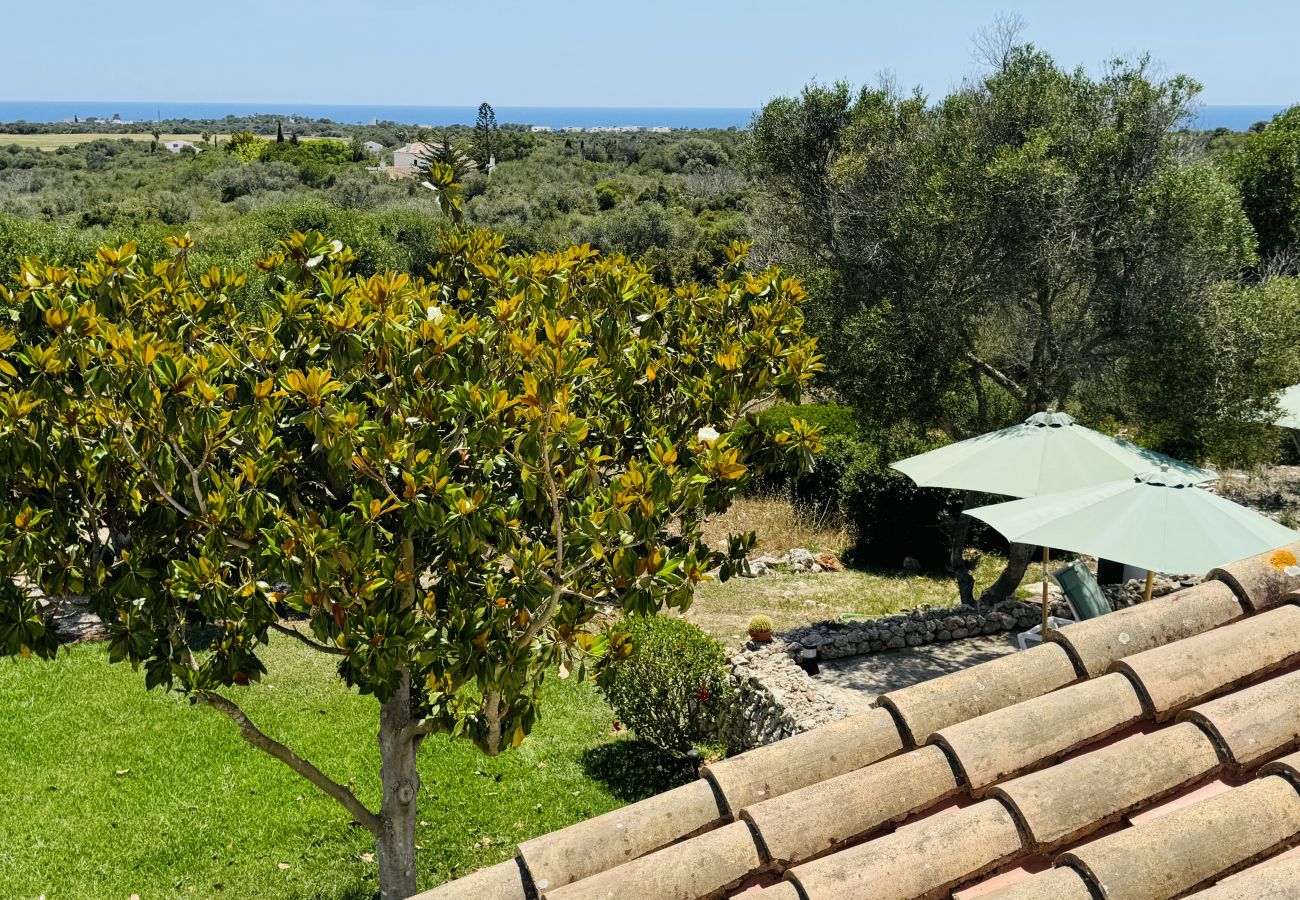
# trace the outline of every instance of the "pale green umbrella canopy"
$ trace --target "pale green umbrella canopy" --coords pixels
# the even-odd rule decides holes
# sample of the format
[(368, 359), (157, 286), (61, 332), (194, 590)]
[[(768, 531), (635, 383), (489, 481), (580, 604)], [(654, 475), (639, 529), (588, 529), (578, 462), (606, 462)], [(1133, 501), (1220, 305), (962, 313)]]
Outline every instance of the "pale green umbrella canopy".
[(1300, 534), (1240, 505), (1211, 493), (1189, 478), (1172, 470), (1157, 470), (1136, 477), (973, 509), (968, 514), (985, 522), (1012, 541), (1060, 548), (1123, 562), (1152, 571), (1197, 574), (1298, 541)]
[(1130, 477), (1164, 465), (1197, 483), (1214, 480), (1218, 475), (1080, 425), (1064, 412), (1040, 412), (1018, 425), (945, 446), (892, 464), (920, 486), (948, 488), (1019, 497), (1032, 497)]
[(1300, 385), (1295, 385), (1282, 392), (1278, 398), (1278, 403), (1280, 414), (1275, 423), (1279, 426), (1300, 431)]

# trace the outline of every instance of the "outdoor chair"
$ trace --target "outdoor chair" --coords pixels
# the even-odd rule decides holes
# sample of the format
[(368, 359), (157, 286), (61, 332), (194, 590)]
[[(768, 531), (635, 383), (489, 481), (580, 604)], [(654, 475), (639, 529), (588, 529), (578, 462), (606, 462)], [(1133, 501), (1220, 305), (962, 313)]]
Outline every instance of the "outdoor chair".
[[(1112, 611), (1109, 603), (1092, 573), (1082, 561), (1077, 560), (1051, 574), (1061, 587), (1073, 617), (1069, 620), (1052, 618), (1049, 625), (1054, 628), (1103, 615)], [(1041, 625), (1017, 635), (1017, 645), (1022, 650), (1033, 644), (1041, 643)]]

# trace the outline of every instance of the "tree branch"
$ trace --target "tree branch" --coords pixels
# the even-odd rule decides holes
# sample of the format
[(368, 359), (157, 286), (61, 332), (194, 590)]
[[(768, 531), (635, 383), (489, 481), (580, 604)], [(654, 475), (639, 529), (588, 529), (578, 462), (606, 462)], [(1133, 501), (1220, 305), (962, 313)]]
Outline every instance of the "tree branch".
[(437, 724), (432, 718), (424, 718), (408, 725), (403, 731), (401, 737), (404, 740), (414, 740), (431, 734), (437, 728)]
[(973, 353), (967, 352), (966, 359), (981, 372), (1004, 389), (1023, 404), (1026, 398), (1025, 391), (1008, 376), (991, 365), (978, 358)]
[(501, 749), (502, 726), (501, 721), (501, 692), (494, 690), (488, 690), (484, 696), (484, 712), (488, 727), (488, 731), (485, 741), (485, 751), (488, 756), (495, 756), (499, 754)]
[(293, 637), (315, 650), (325, 653), (334, 655), (347, 656), (349, 652), (341, 648), (331, 646), (314, 641), (295, 628), (274, 621), (269, 623), (271, 628), (279, 632)]
[(282, 762), (343, 806), (359, 824), (366, 828), (377, 838), (381, 836), (383, 829), (380, 817), (367, 808), (347, 787), (332, 780), (308, 761), (299, 756), (286, 746), (263, 733), (246, 715), (238, 705), (221, 695), (204, 691), (193, 694), (197, 701), (218, 710), (228, 717), (239, 727), (241, 735), (248, 743)]
[[(192, 488), (202, 516), (207, 518), (207, 503), (200, 482), (200, 473), (191, 462), (188, 457), (182, 450), (176, 439), (170, 438), (169, 443), (189, 473)], [(204, 464), (206, 464), (207, 451), (205, 448), (205, 457)]]
[(115, 420), (110, 420), (117, 428), (124, 444), (132, 457), (162, 497), (176, 510), (188, 518), (195, 518), (195, 513), (175, 499), (162, 485), (160, 481), (136, 450), (123, 425)]
[(563, 579), (565, 534), (563, 523), (562, 498), (553, 473), (549, 442), (551, 408), (549, 403), (545, 412), (547, 423), (542, 443), (542, 472), (552, 509), (552, 523), (556, 555), (552, 571), (557, 574), (552, 577), (552, 593), (541, 609), (533, 615), (527, 627), (516, 643), (518, 649), (525, 649), (549, 622), (553, 616), (563, 593), (565, 584)]
[[(136, 450), (123, 425), (114, 419), (108, 419), (117, 429), (130, 454), (142, 471), (162, 497), (178, 512), (190, 519), (196, 519), (211, 528), (205, 517), (199, 517), (191, 510), (182, 504), (162, 486), (160, 479), (145, 462)], [(250, 543), (223, 532), (226, 541), (233, 546), (244, 551), (251, 549)], [(197, 488), (197, 474), (191, 469), (192, 484)]]

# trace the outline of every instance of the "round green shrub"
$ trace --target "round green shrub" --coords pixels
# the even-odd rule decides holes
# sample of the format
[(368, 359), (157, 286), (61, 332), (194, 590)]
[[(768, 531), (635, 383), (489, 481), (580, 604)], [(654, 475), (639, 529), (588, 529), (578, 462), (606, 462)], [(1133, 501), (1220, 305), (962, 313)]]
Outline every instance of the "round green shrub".
[(696, 626), (681, 619), (656, 615), (625, 618), (613, 627), (613, 632), (626, 634), (631, 644), (630, 656), (609, 662), (598, 677), (600, 688), (622, 722), (641, 738), (674, 755), (684, 755), (696, 745), (716, 742), (730, 705), (732, 691), (727, 679), (726, 655), (723, 646)]

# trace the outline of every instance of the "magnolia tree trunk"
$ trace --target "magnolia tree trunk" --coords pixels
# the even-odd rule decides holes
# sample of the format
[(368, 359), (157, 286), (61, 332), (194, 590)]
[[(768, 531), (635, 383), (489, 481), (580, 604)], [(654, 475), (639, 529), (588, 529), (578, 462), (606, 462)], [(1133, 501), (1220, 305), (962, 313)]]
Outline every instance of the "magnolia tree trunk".
[(1007, 565), (994, 583), (982, 593), (980, 599), (981, 603), (997, 603), (1013, 595), (1020, 584), (1034, 556), (1035, 546), (1017, 543), (1010, 543), (1008, 550), (1008, 558)]
[(402, 687), (381, 707), (378, 739), (380, 749), (383, 796), (380, 814), (381, 831), (376, 840), (381, 900), (401, 900), (416, 894), (415, 833), (420, 782), (416, 764), (418, 741), (403, 733), (411, 723), (409, 676), (403, 679)]

